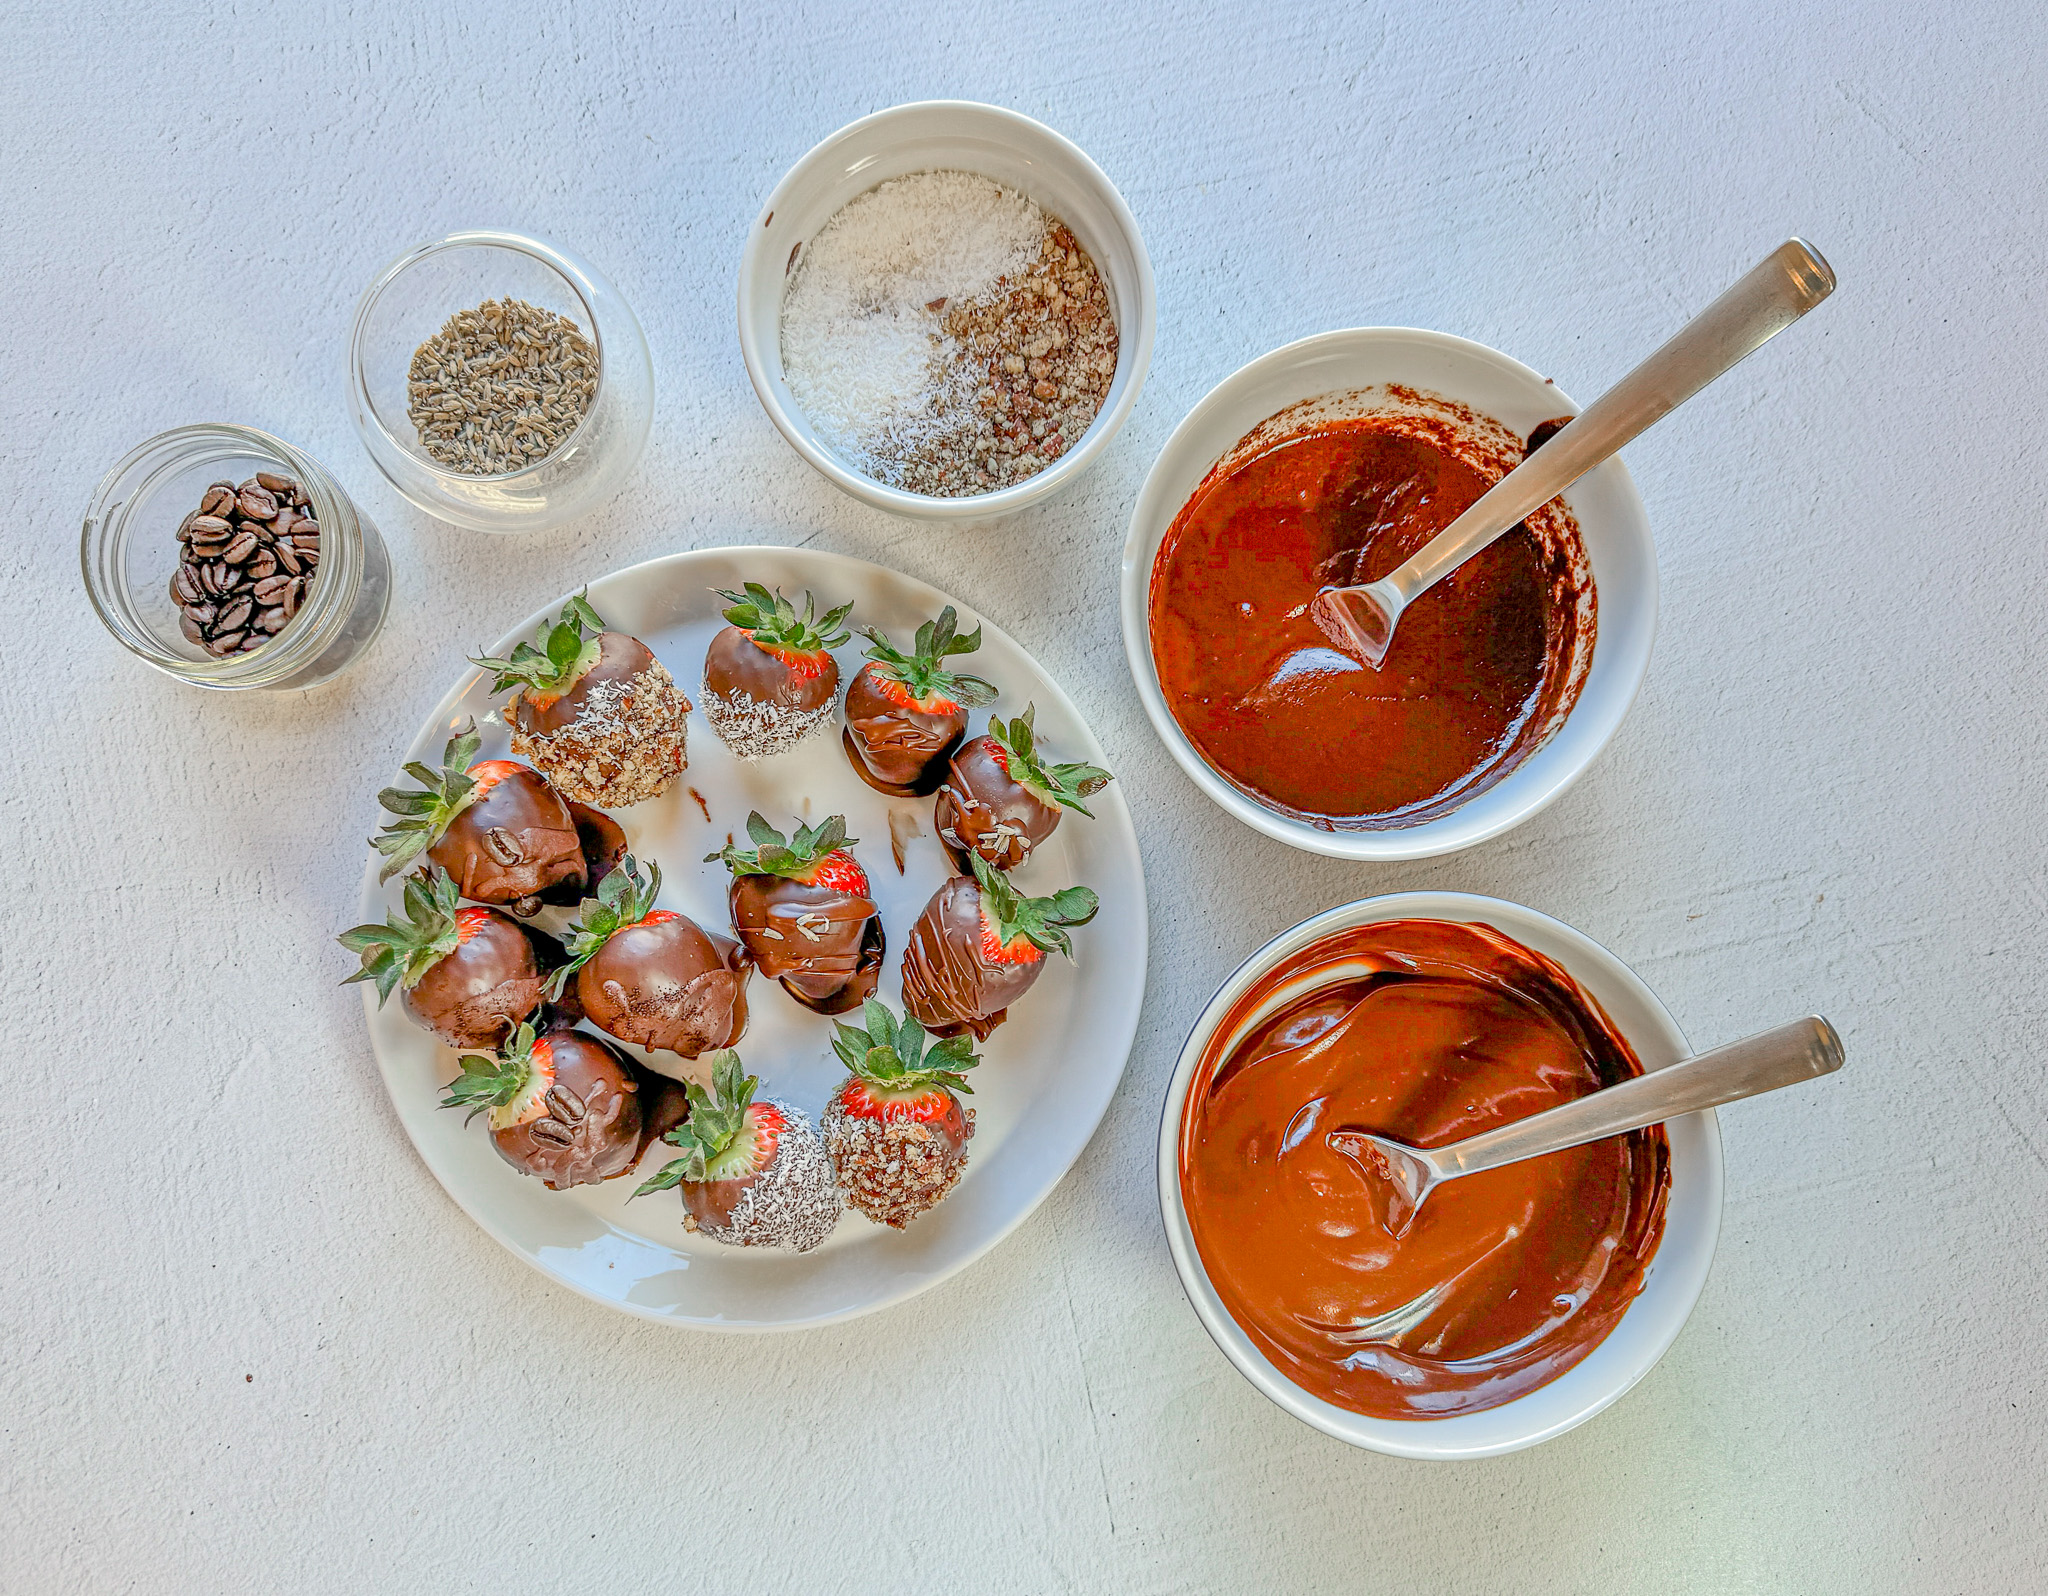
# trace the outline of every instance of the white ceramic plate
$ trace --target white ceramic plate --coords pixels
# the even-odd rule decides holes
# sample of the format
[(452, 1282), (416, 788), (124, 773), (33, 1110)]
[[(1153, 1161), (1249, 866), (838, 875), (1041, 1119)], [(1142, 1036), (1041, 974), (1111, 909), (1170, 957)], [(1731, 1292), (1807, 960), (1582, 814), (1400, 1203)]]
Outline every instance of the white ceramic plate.
[[(499, 1242), (554, 1279), (600, 1302), (662, 1323), (749, 1330), (827, 1324), (898, 1303), (963, 1268), (993, 1247), (1041, 1202), (1080, 1155), (1111, 1099), (1135, 1034), (1146, 974), (1147, 914), (1136, 836), (1118, 784), (1093, 800), (1094, 820), (1069, 814), (1016, 879), (1033, 896), (1082, 882), (1102, 898), (1099, 918), (1075, 933), (1075, 960), (1053, 956), (1040, 980), (980, 1051), (984, 1062), (972, 1077), (977, 1126), (964, 1179), (944, 1202), (897, 1234), (849, 1210), (828, 1243), (808, 1255), (727, 1247), (684, 1232), (679, 1199), (666, 1192), (628, 1203), (635, 1175), (557, 1193), (504, 1163), (481, 1126), (436, 1105), (459, 1056), (407, 1021), (396, 998), (380, 1010), (365, 985), (371, 1041), (395, 1108), (425, 1162), (458, 1204)], [(778, 827), (844, 812), (883, 915), (889, 954), (880, 994), (895, 1006), (905, 933), (950, 869), (932, 832), (932, 799), (891, 800), (865, 785), (848, 766), (836, 722), (788, 754), (749, 766), (733, 758), (694, 711), (684, 778), (660, 799), (614, 812), (638, 857), (662, 864), (661, 905), (728, 932), (726, 867), (703, 861), (758, 808)], [(653, 560), (592, 582), (588, 597), (610, 625), (642, 638), (696, 702), (706, 646), (723, 623), (714, 591), (757, 581), (800, 600), (808, 588), (823, 608), (853, 600), (853, 623), (879, 625), (901, 646), (951, 599), (923, 583), (866, 562), (816, 551), (764, 547), (703, 550)], [(790, 1100), (817, 1119), (843, 1071), (831, 1052), (832, 1025), (756, 975), (749, 985), (750, 1022), (739, 1051), (766, 1094)], [(1008, 717), (1035, 701), (1039, 734), (1059, 758), (1109, 763), (1075, 706), (1018, 643), (963, 606), (962, 630), (983, 625), (983, 648), (961, 664), (1001, 686), (1001, 697), (969, 725), (978, 734), (986, 712)], [(468, 673), (441, 703), (403, 757), (437, 764), (451, 729), (476, 716), (486, 758), (508, 754), (508, 736), (481, 672)], [(903, 875), (892, 862), (888, 812), (915, 812), (924, 835), (909, 841)], [(373, 862), (366, 871), (361, 918), (382, 920), (400, 885), (378, 886)], [(499, 655), (560, 610), (561, 599), (493, 643)], [(862, 659), (859, 637), (838, 652), (845, 678)], [(641, 1175), (660, 1167), (659, 1146), (642, 1160)]]

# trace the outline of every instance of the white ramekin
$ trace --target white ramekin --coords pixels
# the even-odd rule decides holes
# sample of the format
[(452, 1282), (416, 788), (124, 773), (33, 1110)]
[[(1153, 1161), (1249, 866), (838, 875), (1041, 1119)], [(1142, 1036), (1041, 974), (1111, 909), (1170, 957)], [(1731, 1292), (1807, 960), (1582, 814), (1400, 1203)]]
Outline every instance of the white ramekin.
[(1490, 1410), (1441, 1420), (1397, 1420), (1362, 1416), (1308, 1394), (1272, 1364), (1230, 1315), (1205, 1272), (1182, 1202), (1179, 1165), (1182, 1113), (1194, 1073), (1217, 1027), (1235, 1002), (1268, 971), (1322, 938), (1356, 926), (1414, 918), (1487, 924), (1559, 963), (1604, 1009), (1649, 1071), (1677, 1062), (1691, 1052), (1675, 1022), (1647, 986), (1614, 955), (1582, 934), (1534, 910), (1482, 896), (1448, 892), (1410, 892), (1370, 898), (1320, 913), (1267, 943), (1226, 980), (1202, 1012), (1181, 1052), (1165, 1098), (1158, 1143), (1158, 1182), (1168, 1245), (1190, 1304), (1217, 1346), (1252, 1384), (1287, 1412), (1337, 1439), (1378, 1452), (1417, 1459), (1467, 1460), (1517, 1451), (1564, 1433), (1599, 1413), (1641, 1380), (1675, 1340), (1703, 1289), (1717, 1240), (1723, 1189), (1722, 1155), (1716, 1115), (1710, 1110), (1669, 1121), (1670, 1184), (1663, 1236), (1636, 1298), (1600, 1346), (1559, 1378)]
[[(845, 492), (880, 509), (932, 521), (978, 519), (1011, 513), (1059, 492), (1096, 461), (1132, 410), (1150, 364), (1156, 311), (1151, 265), (1134, 218), (1121, 195), (1091, 158), (1059, 134), (1020, 113), (967, 101), (925, 101), (898, 106), (860, 119), (826, 138), (796, 163), (765, 201), (742, 254), (738, 290), (738, 336), (749, 377), (769, 418), (803, 458)], [(784, 380), (779, 333), (784, 282), (796, 254), (848, 201), (895, 177), (942, 168), (977, 172), (1021, 192), (1068, 224), (1103, 276), (1120, 337), (1117, 369), (1102, 409), (1082, 437), (1051, 466), (1019, 484), (994, 492), (957, 498), (927, 496), (889, 487), (852, 469), (820, 440)]]
[(1508, 775), (1443, 816), (1411, 826), (1370, 831), (1329, 831), (1262, 804), (1228, 781), (1207, 762), (1175, 721), (1157, 680), (1149, 631), (1149, 592), (1155, 556), (1175, 517), (1212, 466), (1260, 422), (1301, 401), (1327, 394), (1394, 384), (1446, 395), (1526, 436), (1538, 423), (1579, 409), (1559, 389), (1528, 367), (1489, 347), (1450, 335), (1401, 327), (1329, 331), (1280, 348), (1244, 366), (1215, 387), (1174, 431), (1146, 479), (1131, 520), (1121, 572), (1121, 609), (1127, 659), (1145, 710), (1171, 754), (1197, 785), (1229, 813), (1265, 834), (1311, 852), (1363, 861), (1407, 860), (1449, 853), (1497, 836), (1544, 808), (1583, 774), (1618, 729), (1645, 675), (1651, 653), (1658, 592), (1655, 550), (1642, 503), (1621, 460), (1613, 458), (1578, 481), (1563, 497), (1579, 523), (1597, 594), (1596, 644), (1589, 672), (1565, 722)]

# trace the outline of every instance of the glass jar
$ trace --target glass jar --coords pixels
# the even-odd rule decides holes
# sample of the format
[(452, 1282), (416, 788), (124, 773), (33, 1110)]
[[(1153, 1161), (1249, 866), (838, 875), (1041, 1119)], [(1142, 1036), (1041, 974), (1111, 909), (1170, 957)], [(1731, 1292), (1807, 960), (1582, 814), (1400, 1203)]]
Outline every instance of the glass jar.
[[(366, 649), (384, 623), (390, 594), (390, 564), (381, 537), (323, 466), (282, 440), (255, 429), (225, 424), (201, 424), (174, 429), (147, 440), (122, 459), (100, 483), (84, 518), (80, 555), (88, 594), (103, 623), (121, 644), (164, 673), (199, 686), (224, 690), (306, 688), (334, 677)], [(183, 636), (180, 607), (169, 590), (183, 551), (176, 533), (216, 481), (244, 482), (259, 471), (294, 477), (305, 487), (319, 531), (317, 572), (296, 612), (267, 646), (218, 659)]]
[[(393, 261), (371, 283), (358, 306), (350, 341), (349, 399), (352, 419), (375, 463), (402, 495), (433, 516), (476, 530), (505, 533), (547, 530), (589, 513), (611, 499), (640, 459), (653, 413), (653, 375), (646, 341), (635, 315), (606, 279), (579, 256), (539, 239), (503, 231), (472, 230), (419, 246)], [(577, 428), (546, 457), (517, 471), (474, 476), (450, 469), (426, 454), (408, 411), (408, 380), (414, 353), (454, 315), (492, 299), (515, 298), (569, 319), (598, 352), (598, 382), (589, 407)]]

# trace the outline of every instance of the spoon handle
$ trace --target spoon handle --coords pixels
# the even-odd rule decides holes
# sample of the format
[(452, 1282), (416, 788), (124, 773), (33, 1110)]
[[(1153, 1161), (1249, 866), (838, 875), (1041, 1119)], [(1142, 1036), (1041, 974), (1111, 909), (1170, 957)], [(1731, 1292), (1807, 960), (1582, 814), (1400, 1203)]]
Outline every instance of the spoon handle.
[(1386, 580), (1408, 602), (1544, 504), (1825, 299), (1835, 288), (1835, 276), (1825, 260), (1802, 240), (1787, 240), (1492, 488)]
[(1841, 1040), (1827, 1020), (1812, 1015), (1586, 1095), (1560, 1106), (1428, 1153), (1445, 1176), (1470, 1174), (1656, 1124), (1672, 1118), (1819, 1077), (1839, 1069), (1845, 1060)]

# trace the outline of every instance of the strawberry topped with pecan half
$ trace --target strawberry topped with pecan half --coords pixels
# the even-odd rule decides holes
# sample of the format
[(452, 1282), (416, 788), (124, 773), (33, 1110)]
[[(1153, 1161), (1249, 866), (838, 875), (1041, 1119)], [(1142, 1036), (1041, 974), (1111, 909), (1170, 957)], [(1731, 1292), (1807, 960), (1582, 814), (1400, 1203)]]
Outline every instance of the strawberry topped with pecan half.
[(471, 662), (495, 674), (493, 692), (514, 691), (506, 710), (514, 754), (531, 761), (566, 798), (590, 805), (627, 806), (655, 797), (671, 785), (686, 765), (686, 717), (691, 705), (654, 654), (636, 638), (607, 628), (580, 592), (569, 600), (557, 621), (542, 626), (536, 643), (519, 642), (509, 658), (478, 657)]
[(402, 913), (390, 914), (384, 925), (366, 924), (343, 933), (337, 940), (361, 958), (362, 968), (344, 982), (375, 981), (381, 1005), (398, 989), (405, 1012), (439, 1039), (455, 1048), (495, 1048), (540, 1007), (544, 979), (527, 929), (493, 907), (474, 905), (459, 908), (457, 884), (440, 867), (429, 865), (405, 881)]
[(703, 711), (722, 741), (739, 758), (753, 760), (786, 752), (829, 720), (837, 699), (839, 669), (830, 650), (847, 642), (851, 634), (838, 629), (852, 605), (841, 605), (814, 619), (814, 600), (807, 591), (801, 617), (790, 601), (758, 584), (747, 583), (743, 592), (719, 592), (730, 604), (722, 613), (730, 624), (715, 636), (707, 652), (703, 682)]
[(1034, 728), (1035, 704), (1008, 722), (991, 717), (986, 735), (968, 742), (953, 757), (934, 808), (935, 827), (956, 868), (965, 871), (969, 852), (1002, 871), (1019, 867), (1057, 826), (1065, 808), (1093, 818), (1082, 800), (1106, 786), (1112, 778), (1108, 771), (1085, 763), (1046, 764), (1040, 756)]
[(850, 1073), (834, 1093), (821, 1124), (826, 1150), (849, 1204), (872, 1220), (898, 1229), (942, 1200), (957, 1184), (967, 1161), (967, 1143), (974, 1133), (974, 1112), (961, 1104), (958, 1094), (973, 1092), (963, 1073), (979, 1064), (966, 1037), (955, 1036), (927, 1044), (927, 1031), (911, 1016), (897, 1021), (881, 1002), (871, 999), (864, 1005), (864, 1029), (844, 1024), (837, 1026), (833, 1048)]
[(965, 734), (968, 710), (993, 702), (997, 688), (981, 678), (946, 669), (948, 657), (978, 651), (982, 628), (959, 635), (954, 607), (946, 606), (936, 620), (919, 626), (910, 655), (899, 651), (878, 628), (861, 628), (870, 641), (869, 659), (846, 689), (844, 744), (853, 768), (870, 785), (893, 796), (919, 796), (931, 793), (944, 774), (947, 759)]
[(639, 1083), (630, 1066), (606, 1045), (572, 1030), (558, 1029), (537, 1038), (532, 1025), (522, 1024), (502, 1052), (462, 1058), (462, 1075), (448, 1085), (441, 1107), (468, 1107), (471, 1117), (487, 1112), (494, 1147), (508, 1163), (557, 1190), (612, 1178), (631, 1168), (641, 1150), (642, 1114)]
[(940, 886), (910, 931), (902, 962), (901, 978), (905, 1009), (938, 1036), (954, 1036), (969, 1031), (983, 1040), (1005, 1019), (1007, 1009), (1037, 981), (1049, 951), (1073, 955), (1068, 928), (1087, 924), (1099, 910), (1096, 893), (1077, 885), (1045, 898), (1024, 898), (1006, 878), (977, 855), (969, 856), (974, 876), (953, 877)]
[(570, 961), (554, 973), (550, 990), (557, 992), (573, 978), (576, 998), (589, 1022), (619, 1039), (647, 1049), (669, 1051), (688, 1059), (732, 1044), (743, 1033), (747, 1020), (745, 986), (752, 969), (744, 951), (731, 939), (708, 933), (685, 915), (652, 907), (661, 885), (658, 864), (644, 877), (630, 854), (601, 884), (565, 940)]
[(817, 1134), (802, 1111), (782, 1101), (754, 1099), (759, 1080), (745, 1074), (738, 1054), (727, 1048), (710, 1056), (712, 1085), (689, 1084), (689, 1119), (662, 1137), (682, 1154), (636, 1188), (634, 1197), (672, 1188), (680, 1189), (687, 1228), (729, 1245), (787, 1247), (802, 1253), (816, 1247), (831, 1235), (844, 1204)]
[(855, 1007), (874, 992), (884, 960), (884, 933), (866, 872), (850, 852), (844, 817), (835, 815), (814, 826), (800, 826), (787, 839), (757, 812), (749, 814), (747, 832), (755, 848), (745, 851), (732, 844), (705, 858), (723, 861), (734, 874), (728, 897), (733, 927), (763, 974), (779, 982), (796, 1001), (821, 1014), (837, 1014)]
[(564, 800), (537, 771), (511, 760), (491, 760), (470, 764), (481, 744), (472, 720), (447, 743), (439, 772), (416, 760), (404, 767), (419, 789), (386, 788), (377, 795), (380, 805), (397, 816), (371, 843), (386, 858), (378, 879), (389, 880), (422, 853), (453, 876), (463, 897), (506, 906), (523, 918), (539, 910), (543, 893), (563, 882), (579, 887), (586, 878), (586, 865), (576, 825)]

